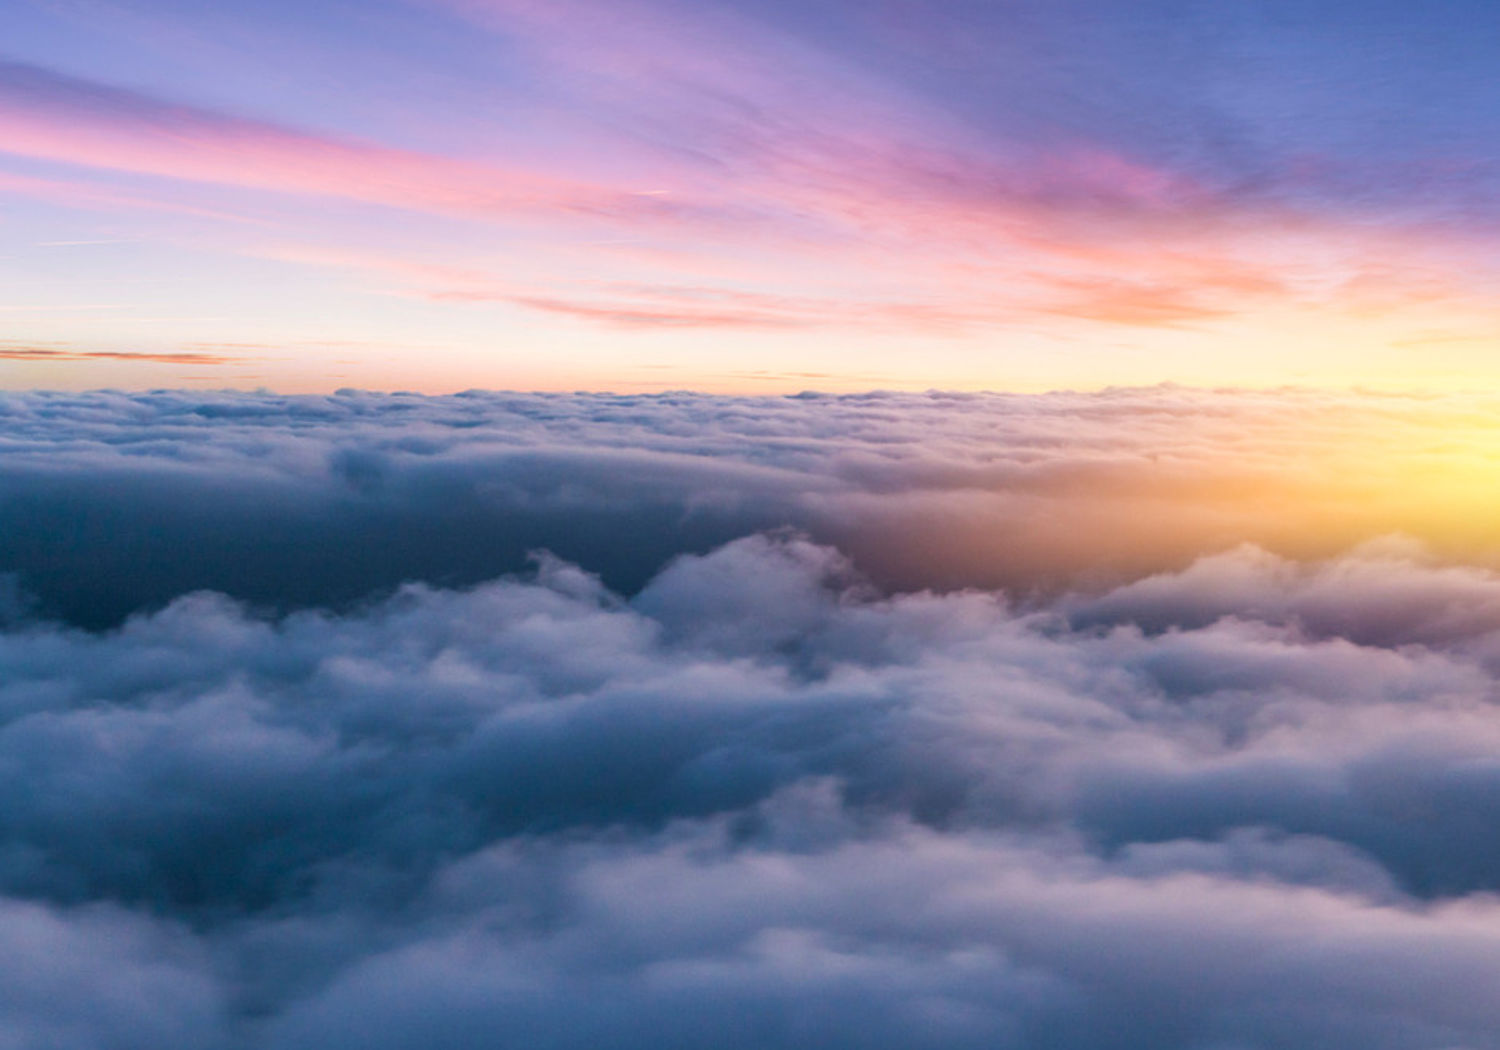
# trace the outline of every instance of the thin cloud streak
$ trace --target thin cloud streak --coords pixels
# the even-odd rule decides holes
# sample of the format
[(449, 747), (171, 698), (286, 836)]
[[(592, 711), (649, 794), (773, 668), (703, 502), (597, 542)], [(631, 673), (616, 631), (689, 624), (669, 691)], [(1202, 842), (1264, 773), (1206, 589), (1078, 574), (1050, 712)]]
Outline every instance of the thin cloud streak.
[(83, 165), (257, 189), (327, 196), (476, 217), (514, 217), (542, 207), (554, 212), (617, 213), (642, 209), (628, 192), (610, 191), (524, 171), (512, 171), (365, 143), (323, 137), (261, 121), (228, 116), (11, 62), (0, 64), (0, 123), (7, 152)]
[(184, 364), (212, 366), (244, 363), (255, 358), (229, 356), (194, 351), (172, 352), (132, 351), (106, 351), (6, 343), (0, 345), (0, 360), (85, 362), (96, 361)]

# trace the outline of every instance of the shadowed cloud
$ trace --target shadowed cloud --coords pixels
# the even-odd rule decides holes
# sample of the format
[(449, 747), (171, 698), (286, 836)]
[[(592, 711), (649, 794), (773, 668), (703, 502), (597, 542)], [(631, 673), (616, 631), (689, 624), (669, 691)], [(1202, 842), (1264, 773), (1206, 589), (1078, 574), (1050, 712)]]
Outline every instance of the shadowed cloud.
[[(1473, 502), (1493, 446), (1493, 414), (1484, 398), (1419, 399), (1306, 392), (1229, 393), (1156, 388), (1091, 394), (1011, 395), (886, 394), (765, 398), (470, 393), (440, 398), (343, 393), (330, 397), (198, 393), (13, 395), (0, 399), (0, 572), (13, 572), (51, 614), (96, 627), (203, 587), (280, 609), (353, 603), (411, 580), (467, 585), (522, 568), (528, 551), (545, 546), (631, 594), (675, 554), (702, 551), (752, 531), (789, 526), (841, 547), (877, 584), (894, 588), (1000, 586), (1040, 591), (1168, 569), (1250, 539), (1293, 556), (1324, 554), (1391, 532), (1408, 532), (1458, 556), (1488, 558), (1494, 552)], [(204, 351), (182, 363), (214, 363), (239, 354)]]
[[(1486, 830), (1500, 812), (1492, 681), (1500, 577), (1431, 568), (1417, 551), (1383, 553), (1385, 595), (1353, 585), (1338, 601), (1351, 638), (1384, 623), (1382, 643), (1310, 635), (1278, 615), (1162, 622), (1162, 596), (1204, 594), (1202, 575), (1232, 571), (1224, 559), (1150, 580), (1158, 620), (1142, 630), (1133, 587), (1021, 611), (994, 592), (880, 596), (838, 552), (786, 534), (749, 537), (672, 563), (629, 601), (573, 566), (543, 555), (525, 576), (456, 591), (414, 586), (353, 613), (261, 618), (219, 596), (198, 593), (102, 635), (20, 620), (0, 637), (0, 958), (17, 974), (0, 1000), (5, 1029), (37, 1045), (358, 1046), (492, 1046), (497, 1030), (553, 1047), (730, 1046), (1197, 1048), (1226, 1045), (1492, 1046), (1500, 1015), (1486, 990), (1500, 975), (1500, 859)], [(1368, 554), (1301, 568), (1249, 549), (1231, 556), (1241, 584), (1293, 608), (1323, 579), (1361, 576)], [(1435, 623), (1412, 609), (1406, 593), (1459, 591), (1485, 614)]]
[[(765, 398), (585, 395), (26, 394), (0, 406), (0, 969), (0, 1028), (22, 1047), (482, 1047), (504, 1032), (545, 1047), (833, 1047), (1200, 1050), (1222, 1047), (1495, 1047), (1500, 956), (1500, 768), (1494, 680), (1500, 668), (1500, 578), (1473, 541), (1411, 511), (1462, 502), (1492, 455), (1495, 412), (1487, 399), (1161, 388), (1037, 396), (948, 394)], [(1377, 537), (1401, 524), (1449, 547)], [(1259, 531), (1284, 553), (1240, 541)]]

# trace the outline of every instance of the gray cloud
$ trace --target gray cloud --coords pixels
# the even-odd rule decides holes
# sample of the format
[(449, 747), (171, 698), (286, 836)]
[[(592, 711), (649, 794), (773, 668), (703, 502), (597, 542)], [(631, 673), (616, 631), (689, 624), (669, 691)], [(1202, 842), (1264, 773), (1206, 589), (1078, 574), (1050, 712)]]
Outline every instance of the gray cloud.
[(0, 990), (0, 1026), (16, 1046), (643, 1046), (1106, 1047), (1499, 1046), (1500, 860), (1490, 832), (1500, 811), (1493, 659), (1500, 577), (1387, 544), (1310, 565), (1247, 548), (1105, 591), (1016, 604), (994, 590), (886, 593), (838, 551), (787, 531), (677, 557), (627, 599), (569, 562), (542, 556), (525, 574), (458, 589), (415, 584), (352, 609), (267, 616), (220, 596), (195, 593), (103, 633), (23, 617), (0, 634), (0, 956), (23, 979)]
[(844, 551), (877, 586), (890, 590), (1003, 586), (1020, 595), (1121, 582), (1172, 569), (1246, 541), (1295, 557), (1322, 557), (1394, 531), (1420, 536), (1446, 557), (1492, 563), (1496, 550), (1460, 499), (1494, 443), (1494, 405), (1481, 398), (1415, 398), (1304, 392), (1210, 392), (1163, 388), (1083, 394), (1018, 395), (896, 394), (754, 398), (469, 393), (444, 398), (350, 393), (329, 397), (180, 393), (17, 394), (0, 397), (0, 574), (11, 573), (45, 614), (97, 629), (198, 588), (219, 591), (268, 608), (349, 607), (412, 580), (461, 587), (523, 569), (528, 551), (542, 547), (601, 576), (616, 591), (632, 595), (678, 553), (701, 553), (748, 533), (790, 526)]

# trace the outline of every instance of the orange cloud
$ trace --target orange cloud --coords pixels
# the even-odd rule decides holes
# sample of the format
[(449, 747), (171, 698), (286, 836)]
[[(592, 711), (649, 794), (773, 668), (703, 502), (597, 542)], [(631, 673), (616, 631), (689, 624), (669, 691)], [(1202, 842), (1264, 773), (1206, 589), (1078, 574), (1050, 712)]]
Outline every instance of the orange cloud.
[(47, 344), (3, 343), (0, 347), (0, 360), (57, 361), (112, 361), (216, 366), (241, 363), (253, 359), (202, 352), (134, 352), (91, 350)]

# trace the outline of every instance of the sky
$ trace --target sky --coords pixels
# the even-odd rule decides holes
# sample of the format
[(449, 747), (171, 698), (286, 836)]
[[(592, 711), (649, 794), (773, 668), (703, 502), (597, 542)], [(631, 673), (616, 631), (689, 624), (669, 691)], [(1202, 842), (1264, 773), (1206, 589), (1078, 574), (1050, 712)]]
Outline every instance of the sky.
[(0, 377), (5, 388), (267, 388), (287, 393), (362, 389), (697, 390), (740, 394), (881, 389), (1041, 390), (1158, 383), (1445, 390), (1498, 386), (1500, 103), (1490, 83), (1500, 10), (1486, 0), (1254, 2), (714, 0), (384, 0), (199, 4), (175, 0), (11, 0), (0, 9)]
[(1500, 3), (1270, 0), (0, 0), (0, 1050), (1307, 1050), (1500, 1050), (1500, 91), (1494, 90)]

